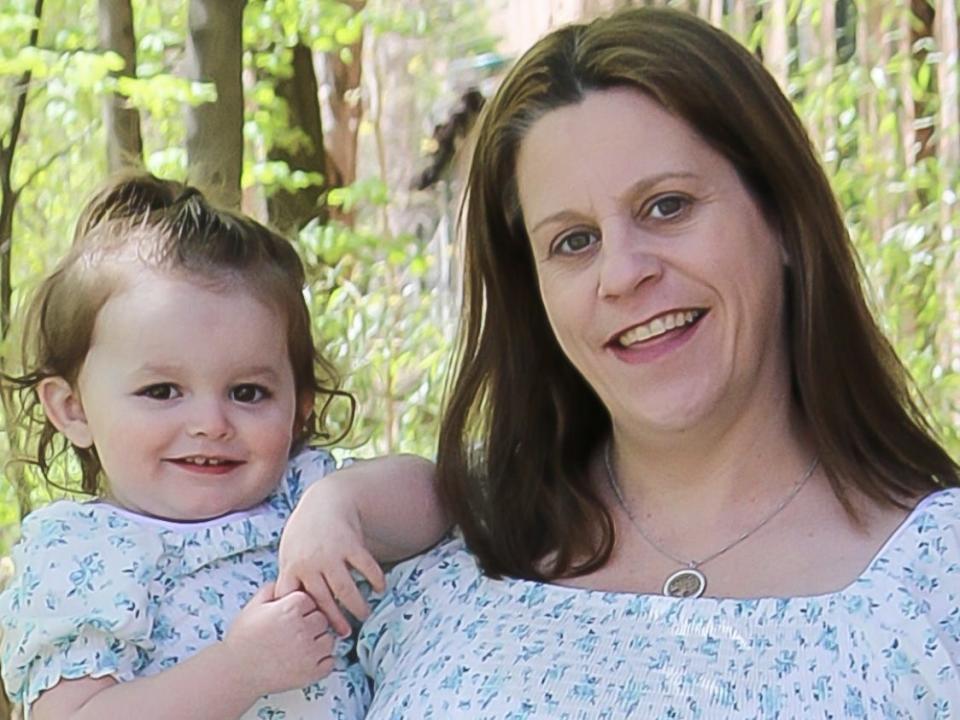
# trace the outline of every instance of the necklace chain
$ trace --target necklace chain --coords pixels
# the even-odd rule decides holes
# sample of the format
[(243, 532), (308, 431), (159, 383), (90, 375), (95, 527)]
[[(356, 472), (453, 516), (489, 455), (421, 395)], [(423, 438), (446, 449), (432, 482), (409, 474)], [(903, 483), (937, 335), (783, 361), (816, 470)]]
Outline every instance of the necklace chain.
[(761, 529), (782, 511), (799, 493), (813, 474), (819, 462), (819, 456), (815, 457), (793, 489), (783, 498), (779, 504), (758, 523), (741, 534), (731, 542), (701, 560), (679, 558), (667, 550), (659, 543), (646, 534), (625, 501), (614, 471), (611, 458), (611, 442), (607, 442), (604, 449), (604, 462), (608, 481), (622, 509), (639, 535), (654, 549), (662, 555), (676, 563), (692, 570), (696, 570), (701, 566), (715, 559), (741, 543)]

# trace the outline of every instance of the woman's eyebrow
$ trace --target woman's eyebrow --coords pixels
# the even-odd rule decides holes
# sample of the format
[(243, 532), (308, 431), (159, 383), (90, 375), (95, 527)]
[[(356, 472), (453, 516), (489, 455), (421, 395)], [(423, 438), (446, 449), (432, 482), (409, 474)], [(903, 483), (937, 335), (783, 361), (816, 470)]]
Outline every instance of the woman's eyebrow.
[(671, 170), (662, 172), (649, 176), (640, 179), (627, 188), (618, 199), (622, 202), (630, 200), (637, 195), (649, 190), (659, 184), (667, 180), (686, 179), (697, 177), (696, 173), (683, 170)]
[[(678, 171), (667, 171), (644, 177), (640, 179), (627, 188), (618, 199), (622, 202), (630, 199), (636, 195), (646, 191), (666, 180), (675, 179), (687, 179), (697, 177), (693, 172), (676, 170)], [(527, 233), (532, 236), (544, 225), (554, 222), (567, 222), (583, 220), (583, 214), (577, 211), (565, 209), (546, 216), (534, 224)]]

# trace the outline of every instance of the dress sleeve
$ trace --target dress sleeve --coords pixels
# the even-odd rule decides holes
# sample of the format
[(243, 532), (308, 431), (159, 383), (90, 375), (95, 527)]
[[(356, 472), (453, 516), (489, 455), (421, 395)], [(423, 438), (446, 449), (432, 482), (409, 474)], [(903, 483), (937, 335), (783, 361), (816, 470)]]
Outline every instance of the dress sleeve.
[(338, 469), (338, 465), (330, 452), (324, 449), (307, 447), (292, 458), (288, 464), (281, 486), (281, 491), (291, 509), (298, 503), (304, 492), (311, 484)]
[(469, 584), (479, 582), (482, 576), (475, 562), (459, 537), (452, 537), (431, 550), (397, 565), (388, 574), (385, 594), (371, 596), (372, 613), (363, 624), (357, 642), (358, 659), (366, 674), (374, 680), (375, 687), (379, 686), (385, 676), (389, 676), (391, 667), (405, 662), (404, 653), (420, 644), (408, 641), (414, 633), (435, 632), (439, 617), (450, 613), (443, 612), (459, 604), (454, 598)]
[(159, 539), (132, 522), (89, 505), (61, 501), (29, 515), (22, 525), (22, 538), (12, 553), (16, 572), (9, 586), (0, 596), (0, 666), (8, 695), (16, 702), (29, 706), (41, 693), (64, 679), (111, 676), (120, 681), (131, 680), (144, 664), (151, 649), (150, 584), (162, 545)]
[(960, 490), (939, 494), (930, 505), (929, 515), (936, 519), (918, 522), (918, 542), (909, 563), (904, 563), (904, 584), (908, 591), (899, 604), (900, 610), (907, 615), (924, 611), (932, 619), (933, 635), (927, 642), (923, 653), (928, 656), (939, 647), (946, 651), (956, 674), (960, 674)]

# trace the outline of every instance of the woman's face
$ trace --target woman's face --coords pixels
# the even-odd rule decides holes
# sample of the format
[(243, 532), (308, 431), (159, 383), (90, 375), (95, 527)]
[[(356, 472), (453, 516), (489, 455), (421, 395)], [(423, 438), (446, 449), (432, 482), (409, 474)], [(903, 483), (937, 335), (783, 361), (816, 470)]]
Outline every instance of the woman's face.
[(519, 195), (526, 228), (531, 240), (541, 295), (550, 323), (562, 349), (610, 411), (616, 428), (644, 432), (677, 432), (741, 416), (752, 400), (789, 393), (789, 365), (782, 322), (784, 259), (779, 239), (730, 162), (714, 150), (688, 125), (648, 97), (630, 88), (590, 91), (581, 103), (550, 111), (531, 126), (520, 147), (517, 168)]

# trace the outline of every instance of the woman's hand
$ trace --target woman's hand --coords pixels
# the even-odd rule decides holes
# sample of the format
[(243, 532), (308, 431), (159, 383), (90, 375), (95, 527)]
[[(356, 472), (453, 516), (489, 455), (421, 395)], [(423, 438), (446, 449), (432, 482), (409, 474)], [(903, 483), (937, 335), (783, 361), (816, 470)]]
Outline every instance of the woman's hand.
[(358, 571), (376, 591), (383, 592), (385, 584), (383, 571), (365, 546), (360, 511), (349, 490), (349, 483), (339, 479), (350, 470), (345, 469), (320, 480), (308, 488), (288, 521), (280, 541), (279, 554), (279, 574), (275, 592), (278, 597), (300, 590), (310, 596), (338, 634), (345, 637), (351, 633), (351, 625), (341, 610), (341, 606), (358, 619), (366, 619), (370, 609), (359, 590), (350, 570)]
[(352, 630), (340, 607), (361, 621), (369, 615), (369, 607), (357, 587), (352, 570), (364, 577), (377, 592), (385, 591), (385, 579), (378, 562), (394, 562), (421, 552), (436, 543), (449, 530), (449, 522), (438, 500), (435, 485), (435, 465), (431, 462), (415, 455), (396, 455), (356, 462), (316, 481), (306, 490), (287, 522), (279, 547), (279, 574), (276, 591), (278, 596), (301, 589), (313, 598), (336, 632), (346, 636)]

